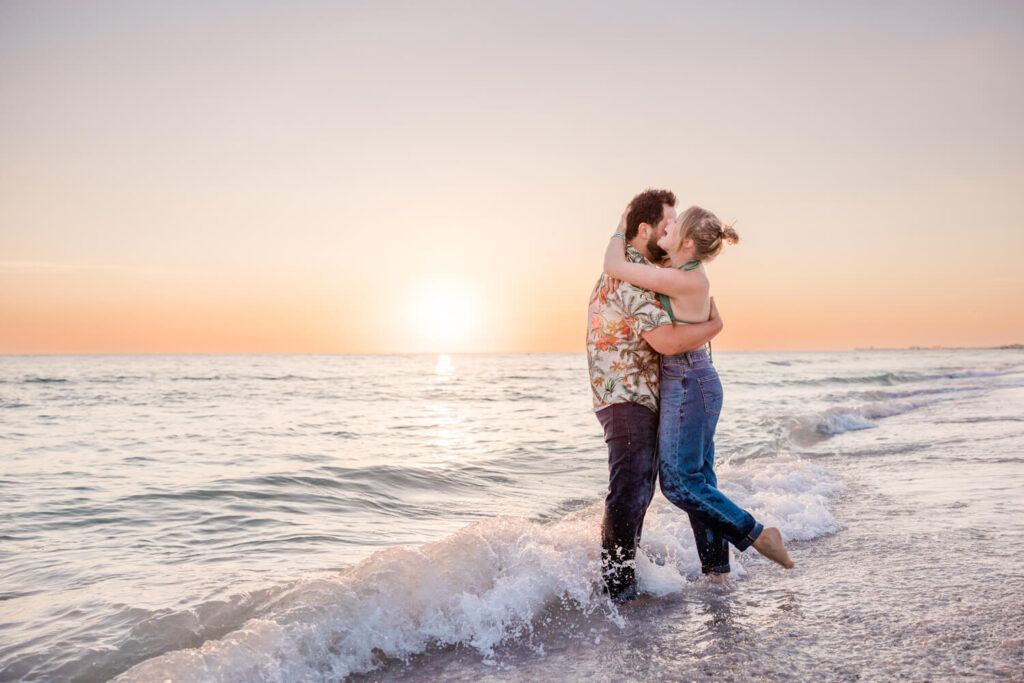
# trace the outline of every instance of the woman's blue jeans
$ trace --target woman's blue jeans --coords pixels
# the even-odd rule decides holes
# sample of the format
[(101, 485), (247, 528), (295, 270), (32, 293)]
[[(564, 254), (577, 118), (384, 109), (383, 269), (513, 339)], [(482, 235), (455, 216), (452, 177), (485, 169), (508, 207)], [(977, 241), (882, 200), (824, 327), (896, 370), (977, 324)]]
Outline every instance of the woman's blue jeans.
[(728, 542), (741, 551), (752, 545), (763, 528), (749, 513), (736, 505), (717, 489), (717, 478), (714, 471), (714, 435), (722, 405), (723, 389), (717, 373), (705, 349), (661, 357), (659, 446), (660, 486), (665, 496), (689, 516), (704, 573), (729, 571)]

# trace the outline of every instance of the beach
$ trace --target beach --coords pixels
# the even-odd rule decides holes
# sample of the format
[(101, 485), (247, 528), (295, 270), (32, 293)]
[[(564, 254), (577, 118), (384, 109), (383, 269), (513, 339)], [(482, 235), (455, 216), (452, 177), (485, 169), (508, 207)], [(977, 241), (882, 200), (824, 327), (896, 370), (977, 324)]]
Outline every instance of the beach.
[(726, 395), (715, 448), (720, 488), (764, 524), (780, 527), (797, 567), (787, 572), (749, 551), (732, 557), (732, 577), (725, 585), (704, 582), (686, 516), (657, 493), (647, 516), (637, 570), (643, 596), (618, 607), (600, 591), (600, 522), (608, 456), (592, 409), (584, 354), (325, 355), (28, 355), (0, 359), (0, 680), (244, 681), (411, 680), (1011, 680), (1024, 677), (1024, 356), (1019, 349), (893, 351), (713, 353)]

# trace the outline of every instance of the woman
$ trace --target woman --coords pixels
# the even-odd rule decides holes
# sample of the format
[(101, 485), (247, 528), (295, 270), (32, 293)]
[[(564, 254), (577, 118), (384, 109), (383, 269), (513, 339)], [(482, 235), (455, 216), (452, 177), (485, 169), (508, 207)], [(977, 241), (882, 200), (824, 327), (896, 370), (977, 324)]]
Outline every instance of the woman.
[[(751, 546), (761, 554), (787, 568), (795, 566), (787, 553), (778, 528), (765, 528), (748, 512), (739, 507), (718, 490), (714, 468), (714, 434), (722, 403), (722, 386), (707, 350), (702, 348), (661, 358), (661, 384), (659, 438), (659, 478), (664, 495), (689, 515), (704, 573), (721, 577), (729, 572), (728, 542), (741, 551)], [(711, 310), (710, 287), (703, 265), (719, 254), (725, 242), (738, 243), (737, 232), (707, 210), (693, 206), (669, 224), (658, 245), (668, 253), (669, 267), (660, 268), (626, 261), (624, 229), (628, 208), (606, 252), (605, 271), (609, 276), (655, 292), (674, 322), (685, 324), (707, 320)]]

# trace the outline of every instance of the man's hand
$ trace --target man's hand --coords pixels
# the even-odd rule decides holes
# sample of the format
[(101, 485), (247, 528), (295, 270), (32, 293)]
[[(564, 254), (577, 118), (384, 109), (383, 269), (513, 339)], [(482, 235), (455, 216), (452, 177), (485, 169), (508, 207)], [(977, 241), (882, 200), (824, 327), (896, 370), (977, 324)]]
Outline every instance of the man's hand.
[(722, 322), (720, 314), (718, 310), (713, 295), (710, 299), (710, 303), (711, 307), (710, 310), (709, 321), (717, 321)]
[(709, 321), (695, 324), (675, 324), (663, 325), (648, 331), (640, 334), (656, 352), (666, 355), (671, 355), (700, 348), (718, 334), (723, 329), (723, 323), (719, 312), (712, 297)]

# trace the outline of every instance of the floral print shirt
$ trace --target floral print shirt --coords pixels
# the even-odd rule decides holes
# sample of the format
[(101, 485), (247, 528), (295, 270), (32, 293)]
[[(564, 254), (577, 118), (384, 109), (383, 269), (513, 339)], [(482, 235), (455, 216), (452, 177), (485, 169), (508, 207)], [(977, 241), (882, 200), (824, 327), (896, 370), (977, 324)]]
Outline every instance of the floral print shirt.
[[(660, 355), (641, 337), (641, 333), (673, 322), (653, 292), (622, 282), (616, 290), (611, 288), (606, 275), (602, 273), (591, 295), (588, 313), (587, 353), (594, 408), (597, 411), (615, 403), (632, 402), (645, 406), (658, 413)], [(626, 255), (627, 261), (649, 264), (642, 254), (627, 244)]]

